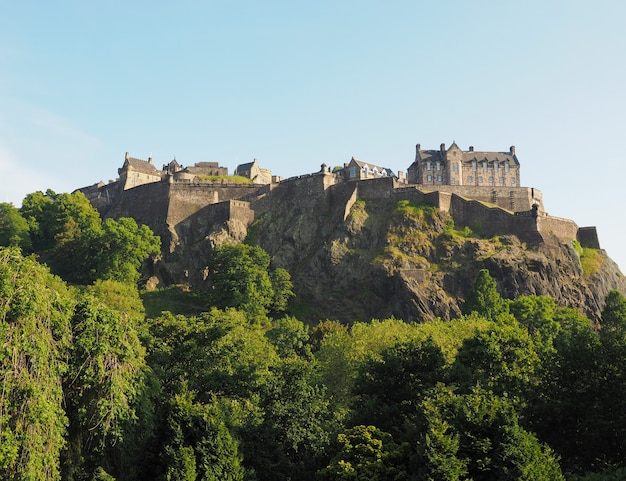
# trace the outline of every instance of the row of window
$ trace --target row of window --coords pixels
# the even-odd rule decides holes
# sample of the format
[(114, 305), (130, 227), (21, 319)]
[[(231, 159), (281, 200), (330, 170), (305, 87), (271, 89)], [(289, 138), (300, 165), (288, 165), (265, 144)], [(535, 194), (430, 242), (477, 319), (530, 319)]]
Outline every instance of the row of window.
[[(506, 186), (506, 181), (505, 177), (498, 178), (500, 186)], [(495, 185), (495, 177), (488, 177), (488, 184)], [(468, 176), (467, 180), (468, 184), (474, 184), (474, 176)], [(434, 177), (431, 175), (427, 175), (426, 178), (427, 183), (432, 183)], [(450, 185), (460, 185), (457, 179), (450, 179)], [(476, 180), (478, 184), (482, 184), (484, 179), (483, 180), (483, 176), (477, 176)], [(442, 182), (443, 180), (442, 175), (436, 175), (436, 182)], [(510, 185), (515, 186), (516, 184), (516, 178), (512, 177), (510, 180)]]
[[(452, 172), (457, 173), (459, 172), (459, 163), (451, 163)], [(487, 173), (488, 167), (488, 162), (484, 161), (481, 162), (483, 171)], [(477, 172), (478, 168), (478, 161), (472, 161), (472, 170)], [(505, 161), (504, 166), (505, 173), (510, 171), (510, 163)], [(442, 170), (442, 166), (440, 162), (435, 162), (435, 170), (439, 171)], [(431, 162), (426, 162), (426, 170), (431, 171), (433, 166)], [(495, 172), (498, 172), (500, 168), (500, 163), (493, 163)]]

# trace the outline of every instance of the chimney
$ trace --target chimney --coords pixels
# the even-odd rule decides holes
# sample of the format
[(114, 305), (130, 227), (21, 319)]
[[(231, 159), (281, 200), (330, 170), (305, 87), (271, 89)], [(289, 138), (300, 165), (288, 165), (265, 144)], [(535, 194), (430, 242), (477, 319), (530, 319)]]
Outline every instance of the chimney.
[(129, 152), (126, 152), (125, 155), (125, 160), (129, 160), (130, 157)]
[(469, 152), (474, 152), (474, 146), (469, 146)]
[(515, 146), (511, 146), (510, 149), (510, 153), (511, 155), (515, 155)]
[(444, 153), (445, 151), (445, 143), (443, 143), (440, 145), (440, 149), (441, 153)]
[(416, 151), (422, 150), (421, 149), (421, 144), (417, 143), (419, 144), (416, 144)]
[(150, 157), (152, 156), (148, 157), (148, 163), (152, 164), (152, 157)]

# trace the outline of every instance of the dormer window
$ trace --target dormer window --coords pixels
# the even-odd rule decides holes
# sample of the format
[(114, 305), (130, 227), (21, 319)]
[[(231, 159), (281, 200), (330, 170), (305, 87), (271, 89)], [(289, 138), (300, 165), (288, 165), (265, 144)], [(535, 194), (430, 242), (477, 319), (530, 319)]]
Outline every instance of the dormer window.
[(507, 172), (508, 173), (510, 169), (510, 165), (509, 162), (506, 162), (505, 165), (505, 172)]
[(473, 171), (476, 171), (477, 169), (477, 163), (476, 161), (472, 161), (472, 167)]

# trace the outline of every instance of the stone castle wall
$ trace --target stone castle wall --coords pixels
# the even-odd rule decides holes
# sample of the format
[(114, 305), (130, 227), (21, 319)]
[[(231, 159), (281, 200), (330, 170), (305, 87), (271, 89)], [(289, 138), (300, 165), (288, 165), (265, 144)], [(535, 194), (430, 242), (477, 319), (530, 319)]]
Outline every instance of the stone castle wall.
[(217, 184), (174, 183), (165, 185), (169, 185), (169, 205), (167, 217), (169, 223), (175, 225), (187, 218), (195, 214), (200, 210), (210, 204), (215, 204), (229, 200), (235, 200), (247, 198), (251, 195), (256, 195), (259, 190), (259, 186), (248, 184)]
[[(221, 223), (236, 219), (247, 225), (277, 203), (285, 203), (296, 209), (304, 205), (324, 209), (326, 203), (345, 205), (347, 210), (356, 199), (373, 200), (387, 198), (407, 199), (418, 203), (426, 202), (450, 213), (457, 227), (469, 227), (475, 232), (482, 235), (513, 234), (527, 241), (540, 241), (544, 233), (550, 233), (564, 243), (577, 238), (583, 246), (599, 247), (595, 228), (579, 229), (573, 221), (549, 216), (543, 210), (542, 193), (536, 189), (527, 188), (461, 186), (436, 186), (437, 190), (423, 191), (426, 186), (400, 184), (392, 177), (345, 182), (327, 171), (290, 178), (279, 183), (267, 185), (224, 184), (189, 182), (160, 182), (141, 185), (123, 192), (106, 215), (110, 217), (130, 216), (161, 234), (189, 218), (201, 216), (208, 222)], [(102, 185), (97, 189), (89, 189), (91, 203), (107, 205), (112, 196), (102, 199)]]

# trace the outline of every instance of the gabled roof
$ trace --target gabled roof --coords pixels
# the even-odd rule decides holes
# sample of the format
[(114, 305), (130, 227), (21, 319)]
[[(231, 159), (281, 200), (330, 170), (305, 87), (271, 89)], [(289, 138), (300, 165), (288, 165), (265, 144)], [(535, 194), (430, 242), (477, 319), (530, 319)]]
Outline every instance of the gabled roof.
[(125, 161), (125, 166), (127, 169), (130, 168), (135, 171), (140, 172), (147, 174), (151, 174), (156, 176), (160, 175), (159, 171), (156, 168), (152, 163), (143, 160), (130, 157), (127, 157)]
[(472, 147), (467, 151), (461, 150), (454, 141), (451, 146), (443, 152), (440, 150), (419, 150), (419, 154), (422, 161), (428, 161), (435, 162), (439, 161), (443, 162), (445, 158), (443, 154), (446, 153), (454, 147), (462, 151), (462, 159), (463, 163), (474, 161), (501, 162), (507, 160), (518, 166), (519, 162), (514, 152), (514, 148), (512, 148), (513, 152), (502, 152), (474, 151)]
[(519, 164), (519, 163), (515, 155), (508, 152), (497, 152), (475, 151), (463, 151), (463, 162), (477, 161), (479, 162), (483, 161), (492, 162), (499, 162), (507, 160), (515, 164)]
[(356, 164), (361, 168), (365, 167), (366, 166), (371, 170), (375, 169), (379, 172), (386, 172), (386, 175), (390, 176), (394, 176), (395, 175), (391, 169), (383, 167), (373, 164), (359, 160), (353, 157), (352, 156), (351, 162), (353, 162)]
[(256, 159), (252, 162), (238, 165), (235, 170), (235, 175), (238, 175), (239, 173), (252, 171), (251, 170), (252, 168), (256, 162)]

